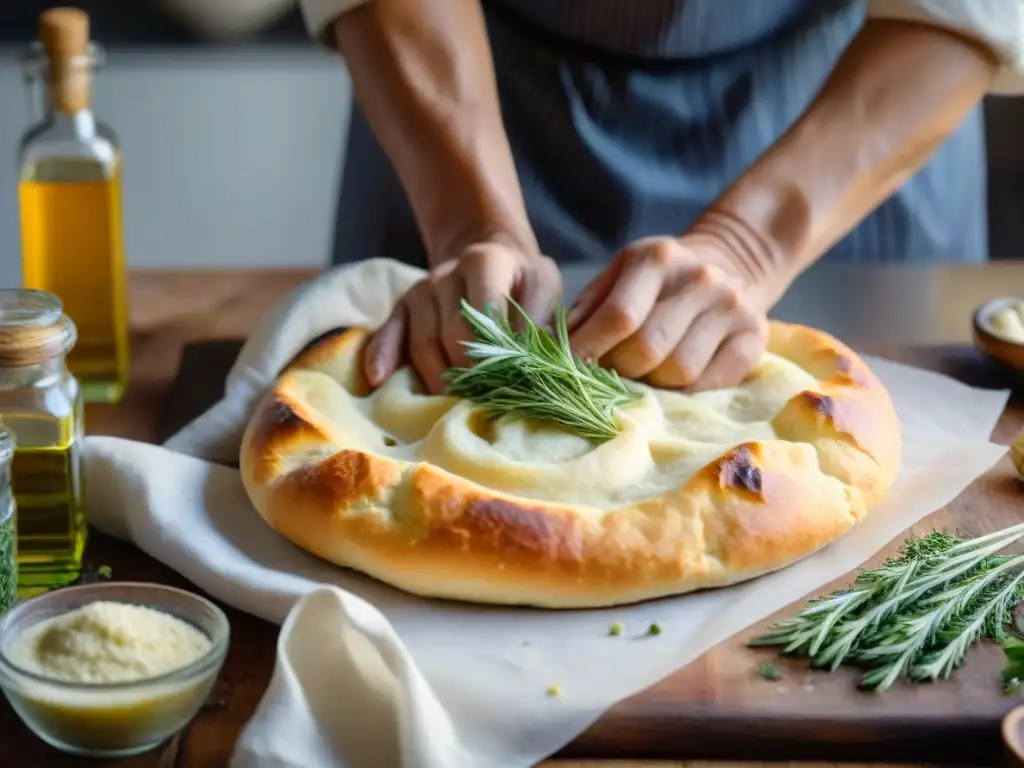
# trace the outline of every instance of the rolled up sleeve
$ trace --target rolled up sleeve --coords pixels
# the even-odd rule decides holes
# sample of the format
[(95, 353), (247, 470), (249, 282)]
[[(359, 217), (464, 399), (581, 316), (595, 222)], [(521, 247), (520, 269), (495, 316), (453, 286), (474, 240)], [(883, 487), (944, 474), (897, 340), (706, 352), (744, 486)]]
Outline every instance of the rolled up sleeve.
[(997, 57), (1001, 66), (989, 92), (1016, 95), (1024, 94), (1024, 0), (870, 0), (867, 15), (872, 18), (885, 18), (919, 22), (945, 28), (973, 39), (989, 48)]
[(318, 42), (326, 44), (327, 38), (325, 34), (330, 25), (343, 14), (371, 0), (300, 0), (299, 5), (309, 34)]

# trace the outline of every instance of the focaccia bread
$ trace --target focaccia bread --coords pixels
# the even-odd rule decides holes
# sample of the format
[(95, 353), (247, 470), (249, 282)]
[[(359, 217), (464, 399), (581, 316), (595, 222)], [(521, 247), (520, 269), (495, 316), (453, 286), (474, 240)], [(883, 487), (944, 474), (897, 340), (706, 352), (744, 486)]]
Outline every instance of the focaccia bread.
[(899, 466), (901, 445), (898, 421), (888, 393), (857, 354), (824, 332), (773, 322), (766, 355), (742, 386), (690, 395), (643, 387), (643, 398), (619, 410), (620, 434), (598, 446), (549, 424), (490, 419), (463, 399), (423, 395), (410, 369), (401, 370), (371, 394), (360, 372), (360, 352), (369, 333), (360, 329), (331, 332), (307, 347), (283, 372), (257, 408), (245, 433), (240, 456), (242, 479), (255, 508), (272, 527), (300, 547), (332, 563), (358, 570), (413, 594), (478, 602), (564, 608), (610, 606), (739, 582), (789, 565), (843, 535), (887, 494)]

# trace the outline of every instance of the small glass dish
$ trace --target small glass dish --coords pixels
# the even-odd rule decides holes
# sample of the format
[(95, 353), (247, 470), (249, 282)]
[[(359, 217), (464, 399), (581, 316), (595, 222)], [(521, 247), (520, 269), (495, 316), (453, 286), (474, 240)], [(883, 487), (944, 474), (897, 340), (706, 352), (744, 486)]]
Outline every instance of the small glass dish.
[[(58, 589), (17, 604), (0, 622), (0, 688), (21, 720), (42, 740), (65, 753), (94, 757), (120, 757), (138, 754), (154, 748), (187, 725), (204, 705), (224, 663), (231, 630), (226, 616), (213, 602), (186, 591), (153, 583), (107, 582)], [(42, 621), (101, 600), (137, 604), (167, 613), (196, 627), (213, 642), (207, 653), (189, 665), (166, 674), (137, 681), (113, 683), (77, 683), (45, 677), (17, 666), (9, 657), (10, 649), (21, 633)]]

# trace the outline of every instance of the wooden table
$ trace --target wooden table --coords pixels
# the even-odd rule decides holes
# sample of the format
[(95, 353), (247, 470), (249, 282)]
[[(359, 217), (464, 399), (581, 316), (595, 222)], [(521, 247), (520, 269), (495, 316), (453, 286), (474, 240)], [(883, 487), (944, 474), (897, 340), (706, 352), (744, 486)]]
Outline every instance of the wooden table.
[[(848, 674), (808, 677), (797, 665), (783, 665), (785, 680), (772, 684), (752, 672), (764, 655), (745, 649), (741, 636), (719, 646), (662, 683), (615, 708), (561, 755), (566, 758), (810, 760), (980, 762), (996, 757), (998, 716), (1013, 703), (982, 683), (998, 670), (997, 648), (973, 651), (969, 664), (950, 683), (901, 691), (881, 698), (855, 692)], [(308, 271), (257, 272), (139, 273), (132, 277), (133, 381), (128, 395), (118, 407), (92, 406), (87, 411), (87, 431), (153, 441), (169, 428), (160, 417), (185, 344), (198, 340), (240, 338), (279, 295), (312, 276)], [(208, 706), (186, 732), (154, 753), (117, 763), (126, 766), (212, 766), (225, 764), (238, 732), (261, 697), (273, 665), (275, 626), (231, 610), (234, 640), (219, 687)], [(914, 300), (890, 311), (890, 329), (909, 329), (911, 341), (964, 343), (969, 337), (967, 322), (975, 305), (1016, 285), (1024, 289), (1024, 264), (978, 268), (927, 269), (915, 275), (899, 269), (865, 273), (862, 283), (917, 290)], [(1020, 492), (1005, 461), (948, 508), (931, 517), (921, 528), (958, 524), (972, 534), (1019, 518)], [(111, 564), (117, 579), (141, 579), (188, 586), (184, 579), (132, 547), (94, 533), (87, 556), (95, 564)], [(32, 738), (6, 706), (0, 706), (0, 765), (58, 766), (79, 764)], [(946, 351), (940, 356), (922, 351), (906, 358), (908, 362), (937, 365), (981, 384), (1006, 385), (996, 371), (972, 357)], [(1007, 441), (1024, 422), (1024, 409), (1015, 399), (994, 438)], [(808, 311), (799, 301), (788, 304), (789, 317)], [(876, 334), (869, 351), (899, 353), (895, 346), (880, 350)], [(949, 711), (949, 696), (963, 703), (960, 711)], [(842, 743), (845, 754), (836, 755), (835, 744)], [(849, 277), (840, 283), (850, 290)]]

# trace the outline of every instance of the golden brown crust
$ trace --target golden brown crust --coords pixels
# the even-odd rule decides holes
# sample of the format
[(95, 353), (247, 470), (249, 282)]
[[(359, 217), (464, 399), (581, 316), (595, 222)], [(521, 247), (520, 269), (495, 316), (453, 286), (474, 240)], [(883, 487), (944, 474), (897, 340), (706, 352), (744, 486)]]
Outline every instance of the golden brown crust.
[[(767, 351), (798, 366), (815, 383), (787, 399), (769, 423), (777, 439), (746, 441), (725, 449), (674, 489), (607, 509), (513, 495), (481, 485), (414, 456), (389, 455), (341, 404), (325, 375), (355, 394), (366, 394), (357, 360), (367, 333), (359, 329), (324, 336), (296, 357), (258, 407), (245, 434), (240, 459), (243, 481), (256, 507), (269, 524), (298, 545), (332, 563), (357, 569), (407, 591), (434, 597), (561, 608), (607, 606), (733, 583), (789, 565), (840, 537), (887, 494), (900, 462), (899, 425), (888, 393), (856, 353), (819, 330), (773, 322)], [(771, 371), (758, 369), (750, 386)]]

